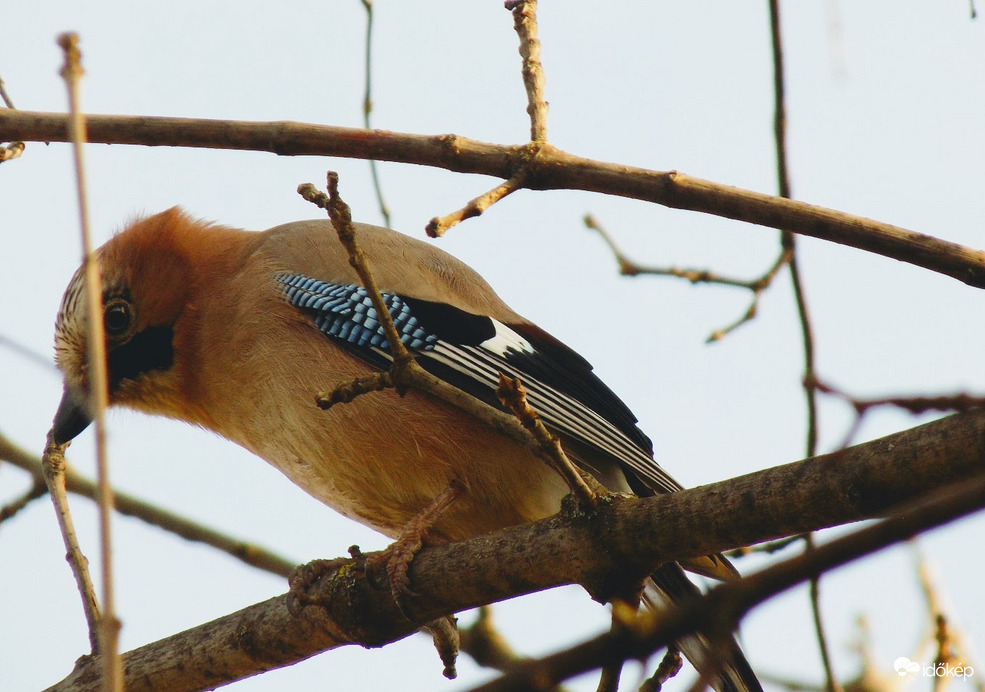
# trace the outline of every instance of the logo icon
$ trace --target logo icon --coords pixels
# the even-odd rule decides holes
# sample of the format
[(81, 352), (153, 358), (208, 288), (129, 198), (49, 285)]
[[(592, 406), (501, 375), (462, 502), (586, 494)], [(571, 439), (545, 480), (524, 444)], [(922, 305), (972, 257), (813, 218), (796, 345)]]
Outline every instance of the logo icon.
[(900, 677), (904, 677), (910, 673), (919, 673), (920, 669), (920, 665), (906, 657), (900, 657), (894, 660), (894, 668)]

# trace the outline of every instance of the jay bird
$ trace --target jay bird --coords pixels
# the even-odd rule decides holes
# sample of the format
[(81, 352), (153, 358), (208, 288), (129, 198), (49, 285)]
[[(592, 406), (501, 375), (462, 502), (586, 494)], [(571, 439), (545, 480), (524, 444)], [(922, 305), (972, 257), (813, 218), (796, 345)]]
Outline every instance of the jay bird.
[[(370, 301), (327, 219), (289, 223), (258, 233), (204, 223), (176, 207), (132, 224), (99, 249), (110, 403), (189, 422), (213, 431), (265, 459), (308, 493), (344, 515), (393, 538), (453, 483), (464, 489), (429, 525), (429, 536), (457, 540), (553, 515), (569, 490), (562, 478), (529, 450), (477, 423), (466, 412), (423, 392), (376, 391), (324, 412), (312, 403), (313, 393), (388, 367), (390, 352)], [(593, 372), (588, 361), (507, 306), (473, 269), (432, 245), (383, 228), (356, 224), (358, 237), (403, 341), (427, 371), (495, 406), (499, 372), (523, 381), (530, 403), (562, 441), (573, 460), (611, 490), (644, 496), (683, 488), (653, 459), (652, 444), (629, 409)], [(55, 352), (66, 390), (53, 424), (55, 442), (68, 443), (88, 426), (85, 276), (80, 268), (66, 290), (56, 322)], [(663, 605), (697, 591), (677, 563), (658, 567), (644, 589), (644, 601)], [(722, 692), (762, 689), (735, 642), (730, 643), (712, 684)], [(732, 578), (736, 572), (720, 555), (686, 563), (690, 570), (720, 578)], [(707, 658), (706, 643), (696, 635), (678, 643), (699, 668)]]

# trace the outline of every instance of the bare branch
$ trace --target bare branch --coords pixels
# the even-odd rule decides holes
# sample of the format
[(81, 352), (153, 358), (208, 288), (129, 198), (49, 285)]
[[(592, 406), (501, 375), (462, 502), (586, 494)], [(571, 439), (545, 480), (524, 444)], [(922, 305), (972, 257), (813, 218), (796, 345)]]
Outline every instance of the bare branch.
[[(113, 492), (113, 505), (118, 513), (136, 518), (170, 532), (186, 540), (203, 543), (228, 554), (255, 568), (262, 569), (286, 578), (297, 565), (297, 560), (289, 560), (257, 545), (232, 537), (125, 493)], [(35, 483), (44, 483), (40, 459), (27, 453), (0, 433), (0, 459), (9, 462), (31, 474)], [(77, 473), (69, 464), (63, 472), (67, 491), (95, 500), (99, 494), (95, 483)]]
[(607, 244), (615, 257), (622, 275), (631, 276), (645, 275), (670, 276), (686, 279), (692, 284), (703, 283), (715, 284), (746, 289), (752, 292), (753, 297), (749, 307), (739, 318), (725, 327), (712, 332), (706, 339), (706, 343), (712, 343), (720, 340), (739, 327), (750, 321), (756, 316), (761, 295), (771, 286), (780, 270), (790, 262), (792, 251), (784, 249), (766, 272), (757, 278), (746, 280), (723, 276), (709, 270), (688, 268), (644, 266), (637, 263), (624, 255), (611, 235), (592, 214), (587, 214), (582, 218), (586, 227), (597, 232)]
[[(0, 163), (17, 158), (22, 154), (25, 148), (24, 142), (19, 141), (15, 141), (6, 146), (0, 146)], [(6, 90), (2, 76), (0, 76), (0, 99), (8, 109), (14, 109), (15, 107), (12, 100)]]
[(545, 80), (543, 67), (540, 61), (541, 45), (538, 37), (536, 13), (537, 5), (536, 0), (506, 0), (505, 8), (513, 13), (514, 27), (520, 39), (519, 51), (522, 58), (522, 76), (528, 99), (527, 111), (531, 121), (531, 142), (547, 142), (546, 123), (548, 104), (544, 97), (544, 86)]
[[(527, 163), (526, 189), (576, 189), (653, 202), (669, 207), (697, 211), (794, 232), (861, 249), (941, 273), (975, 287), (985, 288), (985, 252), (888, 224), (813, 205), (707, 181), (674, 171), (657, 171), (591, 160), (568, 154), (548, 144), (540, 144), (538, 155)], [(457, 172), (484, 174), (509, 180), (514, 174), (516, 157), (525, 154), (526, 146), (493, 145), (453, 135), (427, 136), (286, 122), (252, 122), (132, 116), (87, 115), (89, 142), (267, 151), (282, 155), (316, 155), (383, 160), (434, 166)], [(61, 142), (68, 140), (63, 114), (0, 110), (0, 139)]]
[[(367, 130), (371, 129), (371, 113), (373, 108), (372, 93), (372, 45), (374, 12), (372, 0), (361, 0), (367, 16), (365, 40), (365, 83), (363, 107), (364, 126)], [(391, 219), (390, 210), (384, 198), (376, 160), (370, 158), (369, 162), (372, 180), (380, 212), (386, 226), (391, 228)]]
[(543, 686), (616, 661), (644, 657), (689, 633), (697, 631), (721, 634), (730, 619), (733, 625), (755, 606), (784, 591), (813, 577), (911, 537), (928, 528), (942, 525), (985, 507), (985, 475), (980, 474), (972, 479), (938, 489), (902, 507), (888, 518), (866, 528), (737, 581), (720, 585), (704, 596), (683, 603), (678, 607), (655, 618), (652, 613), (644, 612), (637, 627), (611, 631), (594, 639), (553, 655), (526, 663), (513, 672), (474, 690), (485, 692), (530, 689), (534, 683)]
[(491, 206), (522, 187), (524, 176), (523, 168), (519, 172), (494, 188), (473, 199), (464, 207), (452, 213), (442, 217), (434, 217), (428, 223), (425, 229), (428, 236), (434, 238), (440, 237), (449, 229), (465, 220), (481, 215)]
[(99, 606), (88, 568), (88, 561), (81, 551), (71, 514), (68, 507), (65, 477), (64, 445), (55, 445), (51, 431), (49, 432), (42, 463), (43, 474), (55, 511), (60, 530), (66, 550), (66, 558), (72, 570), (82, 602), (83, 609), (88, 628), (90, 646), (92, 653), (98, 653), (100, 649), (100, 640), (97, 634), (100, 620)]
[(119, 657), (118, 644), (121, 621), (116, 617), (111, 540), (112, 488), (110, 484), (106, 436), (105, 412), (109, 405), (109, 381), (102, 313), (102, 285), (98, 259), (91, 241), (82, 144), (86, 141), (86, 126), (80, 103), (79, 85), (83, 73), (78, 35), (70, 32), (59, 36), (58, 42), (63, 51), (65, 62), (61, 74), (66, 84), (69, 104), (69, 131), (72, 142), (82, 245), (84, 257), (86, 298), (90, 309), (87, 338), (88, 343), (89, 403), (94, 425), (97, 470), (100, 561), (102, 584), (102, 608), (99, 618), (99, 651), (103, 664), (103, 685), (108, 692), (123, 692), (122, 665)]
[(936, 411), (947, 412), (964, 412), (985, 406), (985, 397), (963, 393), (950, 394), (934, 396), (916, 396), (908, 397), (902, 396), (866, 399), (856, 398), (820, 380), (815, 376), (805, 377), (805, 385), (820, 392), (831, 395), (843, 400), (854, 409), (856, 417), (839, 447), (847, 447), (853, 440), (865, 416), (872, 410), (878, 407), (889, 406), (899, 408), (914, 414), (919, 414)]
[[(125, 654), (128, 690), (208, 688), (303, 659), (324, 650), (352, 642), (377, 646), (409, 634), (417, 627), (440, 616), (508, 597), (567, 583), (581, 583), (598, 599), (606, 599), (608, 587), (634, 571), (646, 574), (659, 562), (708, 555), (733, 547), (880, 515), (893, 506), (944, 488), (946, 483), (968, 481), (985, 468), (985, 412), (975, 411), (934, 422), (857, 447), (703, 487), (647, 498), (613, 497), (589, 515), (568, 512), (531, 524), (521, 525), (462, 542), (428, 545), (416, 557), (410, 571), (418, 596), (405, 605), (414, 622), (404, 619), (389, 593), (365, 582), (358, 561), (339, 560), (339, 570), (316, 583), (313, 595), (329, 612), (327, 618), (319, 607), (306, 607), (299, 618), (291, 617), (281, 596)], [(709, 602), (709, 612), (740, 614), (742, 607), (767, 597), (769, 589), (778, 589), (881, 545), (965, 511), (985, 499), (985, 484), (967, 484), (969, 492), (925, 510), (909, 512), (851, 537), (851, 543), (827, 544), (788, 568), (761, 573), (758, 580), (740, 580), (721, 592)], [(660, 626), (668, 641), (680, 636), (675, 627), (708, 627), (690, 607), (682, 620), (672, 614)], [(52, 689), (91, 689), (94, 660), (85, 659), (73, 675)], [(645, 655), (632, 639), (622, 655)], [(583, 661), (601, 663), (591, 649)], [(619, 636), (635, 637), (622, 627)], [(544, 559), (561, 554), (566, 559)]]
[(29, 505), (32, 501), (45, 495), (48, 491), (46, 484), (35, 479), (30, 487), (19, 497), (0, 507), (0, 524), (14, 516)]

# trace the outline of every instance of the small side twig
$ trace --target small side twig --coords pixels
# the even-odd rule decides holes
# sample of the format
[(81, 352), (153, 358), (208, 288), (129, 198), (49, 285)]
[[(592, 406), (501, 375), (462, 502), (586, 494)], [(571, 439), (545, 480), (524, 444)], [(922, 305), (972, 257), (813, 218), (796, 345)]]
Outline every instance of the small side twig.
[(522, 76), (528, 99), (527, 111), (531, 121), (531, 142), (547, 142), (546, 123), (548, 104), (544, 97), (544, 88), (545, 78), (542, 64), (540, 60), (541, 46), (538, 36), (536, 13), (536, 0), (507, 0), (504, 4), (507, 10), (511, 11), (514, 21), (514, 27), (520, 40), (519, 51), (522, 58)]
[(473, 199), (462, 208), (443, 217), (433, 217), (427, 224), (425, 229), (428, 236), (434, 238), (440, 237), (449, 229), (465, 220), (481, 215), (491, 206), (508, 195), (522, 188), (526, 175), (525, 169), (521, 168), (515, 175), (494, 188)]
[[(23, 152), (26, 144), (22, 141), (15, 141), (5, 146), (0, 146), (0, 163), (19, 157)], [(2, 100), (6, 108), (11, 109), (15, 109), (13, 102), (6, 90), (2, 77), (0, 77), (0, 100)]]
[(48, 491), (46, 484), (35, 479), (30, 488), (19, 497), (0, 507), (0, 523), (1, 523), (11, 518), (29, 505), (33, 501), (45, 495)]
[(667, 650), (653, 675), (642, 683), (638, 692), (660, 692), (664, 684), (678, 674), (682, 668), (683, 664), (683, 660), (679, 650), (672, 646), (667, 648)]
[(449, 229), (465, 220), (481, 215), (491, 206), (524, 186), (528, 176), (528, 162), (537, 156), (547, 141), (546, 124), (548, 106), (543, 94), (545, 81), (543, 68), (540, 60), (541, 44), (537, 36), (536, 0), (506, 0), (504, 5), (513, 15), (515, 29), (520, 39), (519, 50), (522, 59), (522, 75), (528, 99), (527, 111), (531, 124), (531, 142), (523, 152), (520, 162), (515, 166), (512, 175), (502, 183), (473, 199), (461, 209), (444, 216), (431, 218), (425, 229), (428, 236), (434, 238), (440, 237)]
[[(255, 544), (229, 536), (209, 527), (125, 493), (113, 492), (113, 507), (119, 514), (135, 518), (174, 534), (188, 541), (199, 542), (226, 553), (248, 565), (282, 576), (287, 577), (297, 565), (297, 561), (285, 558)], [(35, 484), (45, 484), (41, 459), (26, 452), (0, 433), (0, 460), (5, 461), (31, 474)], [(68, 492), (97, 500), (99, 491), (96, 483), (75, 471), (70, 465), (66, 464), (63, 471), (65, 486)]]
[(742, 325), (752, 320), (757, 314), (760, 297), (771, 284), (781, 269), (788, 264), (790, 257), (786, 249), (782, 252), (764, 274), (751, 280), (747, 280), (724, 276), (705, 269), (648, 266), (639, 264), (626, 256), (621, 250), (610, 233), (605, 228), (592, 214), (586, 214), (582, 219), (586, 227), (598, 233), (609, 247), (619, 267), (620, 274), (627, 276), (652, 275), (682, 278), (693, 284), (704, 283), (721, 285), (745, 289), (751, 291), (753, 295), (749, 308), (734, 322), (711, 333), (705, 343), (712, 343), (720, 340)]
[(315, 397), (316, 405), (323, 410), (327, 410), (337, 404), (350, 403), (358, 397), (371, 392), (380, 391), (394, 386), (390, 371), (384, 371), (342, 382), (329, 392), (318, 392)]
[[(118, 649), (118, 640), (121, 623), (116, 617), (113, 581), (111, 529), (112, 501), (112, 489), (109, 482), (104, 414), (108, 406), (108, 379), (102, 318), (89, 318), (88, 323), (88, 364), (91, 405), (95, 427), (100, 541), (100, 560), (102, 571), (102, 614), (99, 620), (100, 651), (104, 664), (102, 672), (104, 689), (114, 692), (122, 691), (122, 664)], [(61, 74), (67, 86), (69, 105), (69, 126), (73, 148), (80, 222), (86, 277), (86, 295), (91, 315), (101, 315), (102, 291), (98, 261), (91, 240), (83, 159), (83, 144), (86, 139), (85, 121), (81, 111), (79, 93), (79, 82), (83, 73), (78, 35), (70, 32), (60, 35), (58, 42), (64, 53), (65, 61)]]
[[(370, 116), (373, 108), (372, 93), (372, 45), (374, 12), (372, 0), (361, 0), (367, 16), (365, 43), (365, 84), (363, 106), (364, 127), (368, 130), (372, 129)], [(377, 163), (376, 159), (369, 159), (370, 168), (374, 189), (380, 212), (386, 226), (391, 228), (391, 217), (390, 210), (384, 198), (380, 181)]]
[[(478, 616), (472, 625), (460, 631), (460, 650), (468, 655), (480, 666), (506, 672), (512, 669), (518, 664), (528, 659), (516, 653), (503, 636), (494, 626), (491, 606), (481, 606), (478, 610)], [(544, 692), (564, 692), (564, 688), (560, 686), (550, 688)]]
[(729, 558), (739, 558), (754, 553), (773, 554), (780, 551), (801, 540), (801, 535), (794, 535), (760, 544), (753, 546), (746, 546), (726, 552), (725, 556)]
[(916, 415), (929, 412), (963, 412), (985, 406), (985, 397), (962, 393), (935, 396), (891, 397), (864, 399), (854, 397), (822, 381), (815, 376), (805, 377), (805, 385), (825, 394), (839, 398), (853, 408), (856, 415), (855, 420), (839, 446), (840, 449), (849, 446), (857, 433), (865, 416), (873, 409), (884, 406), (890, 406), (902, 409)]
[(599, 493), (606, 494), (604, 488), (592, 479), (590, 484), (588, 477), (579, 472), (564, 452), (557, 437), (548, 431), (535, 411), (529, 405), (526, 399), (526, 392), (519, 379), (507, 377), (501, 373), (496, 394), (507, 409), (511, 411), (536, 440), (538, 444), (539, 455), (546, 460), (566, 482), (574, 495), (591, 506), (597, 505)]
[(95, 654), (101, 653), (100, 639), (98, 635), (100, 618), (99, 607), (88, 567), (88, 561), (80, 549), (73, 519), (68, 507), (65, 474), (66, 463), (64, 456), (65, 446), (55, 444), (50, 430), (42, 459), (43, 473), (54, 508), (66, 551), (66, 558), (73, 572), (82, 601), (83, 611), (87, 622), (91, 652)]
[(327, 196), (309, 183), (299, 186), (298, 191), (305, 199), (326, 210), (339, 238), (349, 255), (351, 265), (356, 271), (376, 311), (393, 359), (392, 384), (401, 394), (407, 390), (402, 378), (394, 375), (415, 361), (402, 342), (384, 302), (377, 283), (369, 267), (368, 261), (356, 241), (356, 233), (352, 221), (351, 210), (339, 195), (338, 187), (339, 177), (337, 172), (331, 170), (327, 175)]

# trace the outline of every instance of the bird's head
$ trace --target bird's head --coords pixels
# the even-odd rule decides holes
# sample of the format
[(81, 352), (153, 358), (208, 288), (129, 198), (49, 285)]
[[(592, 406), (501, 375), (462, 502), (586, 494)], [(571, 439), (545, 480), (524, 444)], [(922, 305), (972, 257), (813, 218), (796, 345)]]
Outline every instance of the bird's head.
[(90, 406), (89, 321), (96, 313), (104, 328), (109, 400), (111, 405), (121, 405), (157, 413), (167, 413), (166, 402), (179, 385), (175, 364), (175, 327), (182, 315), (192, 308), (188, 257), (176, 235), (196, 223), (176, 208), (133, 223), (101, 247), (96, 253), (101, 277), (101, 304), (94, 310), (89, 309), (84, 266), (76, 272), (66, 290), (56, 319), (55, 336), (55, 360), (64, 377), (64, 394), (53, 423), (55, 441), (60, 444), (70, 441), (87, 427), (92, 418)]

